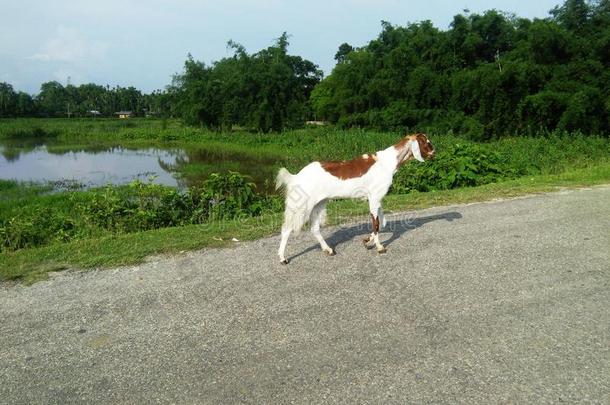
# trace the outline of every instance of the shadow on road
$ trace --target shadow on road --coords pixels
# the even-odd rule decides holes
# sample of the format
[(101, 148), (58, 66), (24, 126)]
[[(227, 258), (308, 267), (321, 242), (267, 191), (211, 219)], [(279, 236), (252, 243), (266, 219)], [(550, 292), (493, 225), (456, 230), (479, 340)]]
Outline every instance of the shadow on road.
[[(408, 231), (418, 228), (430, 222), (441, 220), (451, 221), (462, 218), (462, 214), (455, 211), (445, 213), (420, 217), (416, 217), (414, 213), (402, 213), (398, 219), (388, 220), (386, 225), (380, 232), (380, 239), (386, 248)], [(371, 231), (371, 227), (370, 223), (364, 222), (359, 222), (361, 223), (344, 225), (333, 233), (333, 234), (326, 238), (328, 244), (335, 249), (342, 244), (353, 239), (358, 236), (367, 236)], [(314, 242), (314, 245), (291, 257), (290, 260), (294, 259), (311, 251), (320, 249), (318, 244)], [(382, 239), (389, 233), (392, 235), (386, 240)]]

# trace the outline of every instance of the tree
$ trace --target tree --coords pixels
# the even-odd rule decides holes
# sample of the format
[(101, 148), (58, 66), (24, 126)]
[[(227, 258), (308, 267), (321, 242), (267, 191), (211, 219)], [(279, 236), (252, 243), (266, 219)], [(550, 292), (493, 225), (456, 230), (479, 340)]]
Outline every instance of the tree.
[(67, 107), (68, 96), (65, 88), (57, 81), (51, 81), (42, 84), (40, 92), (36, 99), (39, 108), (42, 113), (51, 116), (56, 116), (65, 114)]
[(335, 55), (334, 58), (337, 62), (337, 63), (341, 63), (345, 61), (347, 57), (347, 56), (350, 52), (355, 51), (353, 47), (347, 43), (343, 43), (339, 46), (338, 50)]
[(10, 84), (4, 82), (0, 82), (0, 117), (9, 117), (14, 115), (16, 111), (17, 94), (15, 92), (13, 88)]
[(300, 57), (288, 54), (288, 35), (284, 32), (271, 46), (254, 54), (248, 54), (242, 45), (229, 41), (227, 48), (234, 50), (233, 56), (219, 60), (208, 66), (195, 60), (189, 55), (185, 64), (183, 73), (174, 77), (172, 85), (168, 90), (177, 101), (177, 112), (189, 123), (196, 123), (218, 129), (229, 129), (234, 125), (244, 126), (266, 132), (302, 125), (311, 113), (308, 102), (311, 92), (322, 77), (322, 73), (315, 64)]
[(583, 29), (587, 24), (591, 10), (591, 8), (585, 0), (566, 0), (561, 6), (557, 6), (550, 11), (551, 15), (553, 16), (554, 20), (567, 29), (573, 31), (578, 31)]

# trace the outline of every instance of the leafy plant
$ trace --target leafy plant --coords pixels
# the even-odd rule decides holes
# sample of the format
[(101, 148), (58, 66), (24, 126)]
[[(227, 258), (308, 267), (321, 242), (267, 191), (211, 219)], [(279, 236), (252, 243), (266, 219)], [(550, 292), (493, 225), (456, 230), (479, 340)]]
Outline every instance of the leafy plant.
[(505, 163), (499, 153), (483, 146), (472, 144), (457, 144), (439, 152), (436, 158), (423, 164), (414, 163), (405, 165), (396, 175), (391, 190), (396, 193), (407, 193), (413, 190), (422, 191), (441, 190), (480, 185), (494, 182), (504, 179), (515, 177), (516, 172)]
[(15, 208), (11, 213), (0, 216), (0, 251), (8, 251), (83, 238), (89, 235), (101, 233), (127, 233), (190, 224), (199, 224), (219, 220), (236, 219), (260, 215), (267, 211), (279, 211), (280, 201), (276, 197), (262, 195), (256, 192), (255, 185), (244, 176), (235, 172), (224, 174), (214, 174), (198, 188), (193, 188), (183, 191), (157, 184), (135, 181), (126, 186), (107, 186), (96, 190), (66, 192), (67, 198), (44, 198), (33, 204)]

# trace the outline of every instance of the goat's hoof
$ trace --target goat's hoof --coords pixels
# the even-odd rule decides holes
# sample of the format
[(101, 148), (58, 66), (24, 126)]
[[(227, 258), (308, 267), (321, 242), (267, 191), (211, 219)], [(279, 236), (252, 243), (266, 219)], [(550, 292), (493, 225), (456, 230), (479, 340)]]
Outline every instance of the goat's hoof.
[(286, 259), (285, 259), (280, 262), (282, 265), (286, 265), (290, 262)]
[(323, 251), (325, 252), (327, 256), (332, 256), (336, 255), (336, 251), (335, 250), (331, 248), (330, 251), (328, 250)]
[(378, 254), (383, 254), (387, 253), (387, 249), (385, 248), (381, 248), (383, 249), (379, 249), (377, 250)]

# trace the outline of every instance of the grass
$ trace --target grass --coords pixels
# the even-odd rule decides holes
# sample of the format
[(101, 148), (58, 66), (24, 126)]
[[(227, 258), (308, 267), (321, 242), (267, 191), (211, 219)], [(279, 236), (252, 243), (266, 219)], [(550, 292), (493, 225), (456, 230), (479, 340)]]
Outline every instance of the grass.
[[(0, 139), (5, 146), (2, 152), (5, 157), (44, 143), (52, 154), (75, 150), (102, 150), (119, 145), (125, 148), (155, 147), (184, 149), (189, 159), (179, 168), (187, 180), (199, 181), (217, 166), (231, 168), (235, 160), (248, 159), (263, 178), (270, 178), (277, 167), (284, 166), (294, 172), (311, 160), (343, 159), (382, 149), (396, 142), (402, 134), (364, 130), (339, 130), (332, 127), (308, 128), (273, 134), (259, 134), (240, 131), (221, 133), (185, 126), (175, 120), (133, 119), (5, 119), (0, 121)], [(48, 193), (53, 187), (49, 185), (26, 184), (0, 179), (0, 222), (15, 219), (26, 237), (34, 238), (33, 247), (0, 253), (0, 280), (20, 280), (31, 282), (44, 278), (48, 272), (60, 269), (106, 267), (138, 263), (150, 255), (227, 245), (232, 237), (242, 240), (255, 239), (278, 231), (281, 223), (280, 209), (276, 207), (267, 215), (237, 220), (178, 226), (128, 233), (124, 230), (111, 230), (85, 227), (87, 218), (78, 217), (76, 208), (87, 204), (95, 196), (89, 191)], [(592, 136), (553, 134), (542, 137), (509, 137), (487, 143), (476, 143), (451, 134), (433, 133), (429, 134), (440, 155), (432, 164), (404, 166), (395, 177), (395, 190), (406, 194), (389, 194), (384, 201), (386, 211), (419, 209), (431, 206), (487, 200), (555, 190), (559, 187), (576, 187), (610, 183), (610, 139)], [(359, 201), (337, 201), (329, 204), (329, 221), (335, 224), (360, 218), (365, 221), (369, 214), (366, 204)], [(213, 165), (194, 165), (198, 154), (206, 155), (203, 160)], [(475, 185), (483, 178), (492, 183), (473, 187), (458, 187), (464, 184)], [(41, 242), (39, 236), (48, 230), (54, 237)], [(456, 174), (456, 182), (448, 185), (440, 181)], [(453, 159), (455, 151), (465, 151), (465, 158)], [(473, 169), (463, 169), (481, 161), (485, 164)], [(22, 213), (34, 213), (32, 221)], [(418, 193), (417, 188), (432, 191)], [(154, 210), (140, 214), (156, 214)], [(68, 228), (71, 235), (61, 233)], [(57, 223), (59, 232), (52, 231)]]
[(5, 208), (2, 204), (8, 203), (12, 205), (14, 201), (21, 201), (45, 194), (51, 190), (53, 186), (34, 183), (23, 183), (12, 180), (8, 180), (0, 179), (0, 208)]
[[(231, 221), (167, 228), (129, 234), (107, 235), (66, 243), (58, 243), (47, 246), (0, 254), (0, 280), (19, 280), (30, 283), (46, 278), (49, 272), (71, 268), (83, 269), (138, 264), (151, 255), (162, 254), (173, 254), (182, 251), (231, 245), (230, 239), (234, 237), (242, 241), (260, 238), (278, 231), (281, 221), (281, 213), (272, 213), (264, 216)], [(387, 212), (403, 210), (421, 209), (433, 206), (465, 203), (518, 196), (535, 193), (554, 191), (561, 187), (572, 188), (610, 183), (610, 164), (605, 163), (584, 168), (571, 169), (559, 174), (536, 175), (482, 186), (424, 193), (412, 193), (405, 195), (388, 195), (383, 203)], [(355, 219), (366, 221), (367, 211), (366, 203), (355, 201), (337, 201), (329, 204), (329, 223), (336, 224)]]
[[(236, 154), (262, 159), (284, 160), (296, 167), (306, 162), (318, 159), (343, 159), (382, 149), (396, 142), (402, 134), (395, 132), (382, 132), (358, 129), (340, 130), (333, 127), (315, 127), (267, 134), (236, 131), (228, 133), (210, 131), (206, 129), (186, 126), (177, 120), (167, 120), (136, 118), (127, 120), (107, 119), (25, 119), (0, 119), (0, 139), (7, 141), (29, 142), (35, 145), (37, 139), (54, 139), (53, 147), (56, 151), (82, 149), (94, 146), (101, 148), (120, 145), (124, 147), (150, 147), (195, 146), (213, 151), (215, 155), (232, 157)], [(610, 142), (605, 138), (568, 134), (561, 136), (561, 143), (556, 142), (557, 135), (538, 137), (507, 137), (487, 144), (515, 163), (526, 166), (525, 160), (541, 162), (543, 167), (552, 166), (554, 162), (544, 160), (545, 156), (560, 163), (564, 162), (563, 157), (573, 159), (581, 151), (593, 152), (597, 156), (610, 153)], [(475, 143), (455, 135), (429, 131), (436, 148), (441, 150), (457, 143)], [(579, 154), (583, 158), (587, 158), (587, 154)]]

